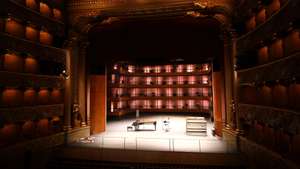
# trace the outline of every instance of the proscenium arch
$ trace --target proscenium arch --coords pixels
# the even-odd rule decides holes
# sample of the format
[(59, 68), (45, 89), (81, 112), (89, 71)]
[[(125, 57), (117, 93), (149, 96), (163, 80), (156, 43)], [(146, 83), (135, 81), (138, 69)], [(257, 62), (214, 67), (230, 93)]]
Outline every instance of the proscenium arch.
[[(122, 22), (126, 22), (129, 19), (134, 19), (138, 22), (142, 15), (143, 16), (148, 14), (147, 9), (143, 9), (144, 13), (139, 10), (139, 14), (134, 14), (130, 16), (126, 15), (127, 10), (121, 9), (112, 9), (114, 10), (99, 11), (99, 14), (91, 16), (79, 16), (75, 18), (73, 23), (69, 32), (69, 38), (77, 41), (80, 43), (87, 43), (88, 39), (88, 35), (90, 31), (95, 27), (101, 27), (105, 28), (108, 25), (115, 24), (117, 23), (122, 25)], [(234, 36), (234, 32), (231, 26), (231, 22), (232, 12), (227, 6), (218, 6), (220, 5), (210, 7), (200, 6), (196, 3), (190, 3), (185, 7), (188, 8), (183, 10), (178, 14), (181, 16), (185, 16), (195, 18), (195, 20), (203, 18), (208, 18), (214, 20), (219, 23), (220, 37), (226, 44), (231, 43), (232, 39)], [(155, 15), (156, 19), (159, 20), (160, 15)], [(198, 15), (190, 15), (191, 12)], [(172, 17), (177, 19), (176, 16)], [(189, 9), (193, 9), (192, 11)], [(176, 10), (173, 11), (176, 12)]]
[[(222, 6), (218, 5), (209, 7), (210, 6), (202, 6), (196, 3), (191, 3), (188, 10), (187, 9), (182, 11), (181, 16), (191, 15), (189, 16), (196, 18), (194, 19), (208, 18), (212, 19), (218, 22), (220, 27), (220, 36), (224, 43), (224, 47), (232, 48), (235, 36), (234, 30), (231, 23), (232, 13), (232, 9), (228, 8), (228, 6)], [(99, 12), (99, 14), (91, 16), (80, 16), (76, 18), (71, 26), (71, 30), (69, 33), (69, 39), (71, 39), (78, 42), (80, 49), (80, 44), (85, 44), (84, 50), (87, 50), (86, 44), (88, 44), (88, 35), (91, 29), (96, 26), (103, 26), (120, 22), (128, 20), (128, 14), (126, 18), (126, 11), (119, 9), (113, 9), (119, 11), (116, 13), (113, 11), (108, 10), (104, 12)], [(230, 83), (233, 77), (233, 66), (228, 65), (234, 65), (233, 57), (231, 56), (235, 53), (230, 49), (226, 49), (230, 52), (228, 54), (224, 49), (223, 62), (225, 69), (223, 73), (224, 77), (226, 77), (224, 87), (226, 90), (226, 114), (225, 121), (226, 125), (231, 126), (235, 126), (236, 121), (234, 113), (234, 108), (232, 105), (232, 101), (234, 97), (234, 87), (232, 83)], [(143, 11), (142, 14), (130, 15), (131, 19), (135, 19), (136, 16), (143, 17)], [(147, 13), (147, 9), (144, 9), (144, 14)], [(79, 57), (83, 57), (87, 58), (88, 57), (82, 55)], [(160, 17), (158, 14), (154, 17)], [(227, 92), (227, 88), (229, 89)]]

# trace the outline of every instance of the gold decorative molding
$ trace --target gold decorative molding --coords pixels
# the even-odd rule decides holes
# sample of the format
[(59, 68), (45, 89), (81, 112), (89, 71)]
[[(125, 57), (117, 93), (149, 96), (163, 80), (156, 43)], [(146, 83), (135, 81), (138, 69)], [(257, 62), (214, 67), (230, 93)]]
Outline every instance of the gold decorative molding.
[[(144, 17), (145, 18), (152, 17), (173, 16), (171, 17), (177, 16), (190, 15), (195, 17), (206, 16), (215, 16), (218, 21), (229, 23), (230, 21), (230, 16), (233, 10), (233, 0), (198, 0), (196, 1), (178, 1), (150, 2), (146, 1), (142, 4), (135, 2), (127, 4), (127, 2), (117, 3), (112, 3), (110, 4), (105, 1), (102, 2), (98, 1), (88, 2), (90, 1), (71, 1), (66, 5), (70, 12), (70, 22), (72, 25), (76, 25), (79, 23), (86, 23), (82, 25), (86, 25), (85, 31), (93, 25), (91, 23), (93, 19), (104, 24), (111, 23), (119, 20), (124, 18), (131, 19)], [(228, 19), (225, 19), (218, 15), (224, 15)], [(102, 16), (102, 20), (98, 19)], [(124, 6), (120, 6), (121, 3)], [(84, 22), (90, 20), (89, 22)], [(117, 17), (118, 19), (114, 18)]]

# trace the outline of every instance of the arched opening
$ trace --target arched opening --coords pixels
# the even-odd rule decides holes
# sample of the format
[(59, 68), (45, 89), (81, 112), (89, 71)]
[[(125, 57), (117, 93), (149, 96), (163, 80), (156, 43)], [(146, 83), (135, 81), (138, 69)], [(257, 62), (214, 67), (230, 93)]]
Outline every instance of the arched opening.
[[(204, 136), (209, 137), (221, 136), (225, 116), (224, 93), (224, 62), (223, 58), (224, 52), (222, 33), (220, 22), (213, 18), (208, 17), (200, 18), (195, 18), (188, 16), (146, 20), (125, 20), (113, 22), (109, 24), (95, 24), (88, 33), (89, 46), (87, 50), (87, 70), (89, 77), (90, 99), (91, 125), (91, 130), (93, 134), (105, 131), (120, 135), (128, 134), (132, 129), (142, 131), (151, 130), (158, 138), (165, 134), (164, 122), (169, 120), (173, 121), (170, 134), (181, 133), (177, 135), (187, 135), (187, 122), (189, 117), (203, 117), (207, 127)], [(143, 125), (148, 124), (148, 126), (134, 126), (136, 121)]]

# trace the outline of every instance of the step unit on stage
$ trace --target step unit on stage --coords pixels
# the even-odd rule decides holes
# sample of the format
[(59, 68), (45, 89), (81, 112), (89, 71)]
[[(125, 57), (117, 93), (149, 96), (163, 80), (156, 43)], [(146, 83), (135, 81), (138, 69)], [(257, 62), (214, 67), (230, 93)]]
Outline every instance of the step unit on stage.
[(189, 135), (195, 135), (206, 136), (207, 134), (207, 122), (204, 117), (188, 117), (186, 120), (186, 134)]

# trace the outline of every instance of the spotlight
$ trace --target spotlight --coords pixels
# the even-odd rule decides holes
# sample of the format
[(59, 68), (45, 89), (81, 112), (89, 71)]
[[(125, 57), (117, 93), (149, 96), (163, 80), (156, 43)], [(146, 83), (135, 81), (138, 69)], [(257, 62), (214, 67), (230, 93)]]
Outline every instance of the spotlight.
[(70, 76), (67, 74), (66, 70), (62, 70), (62, 73), (61, 71), (60, 76), (62, 76), (65, 80), (69, 79)]

